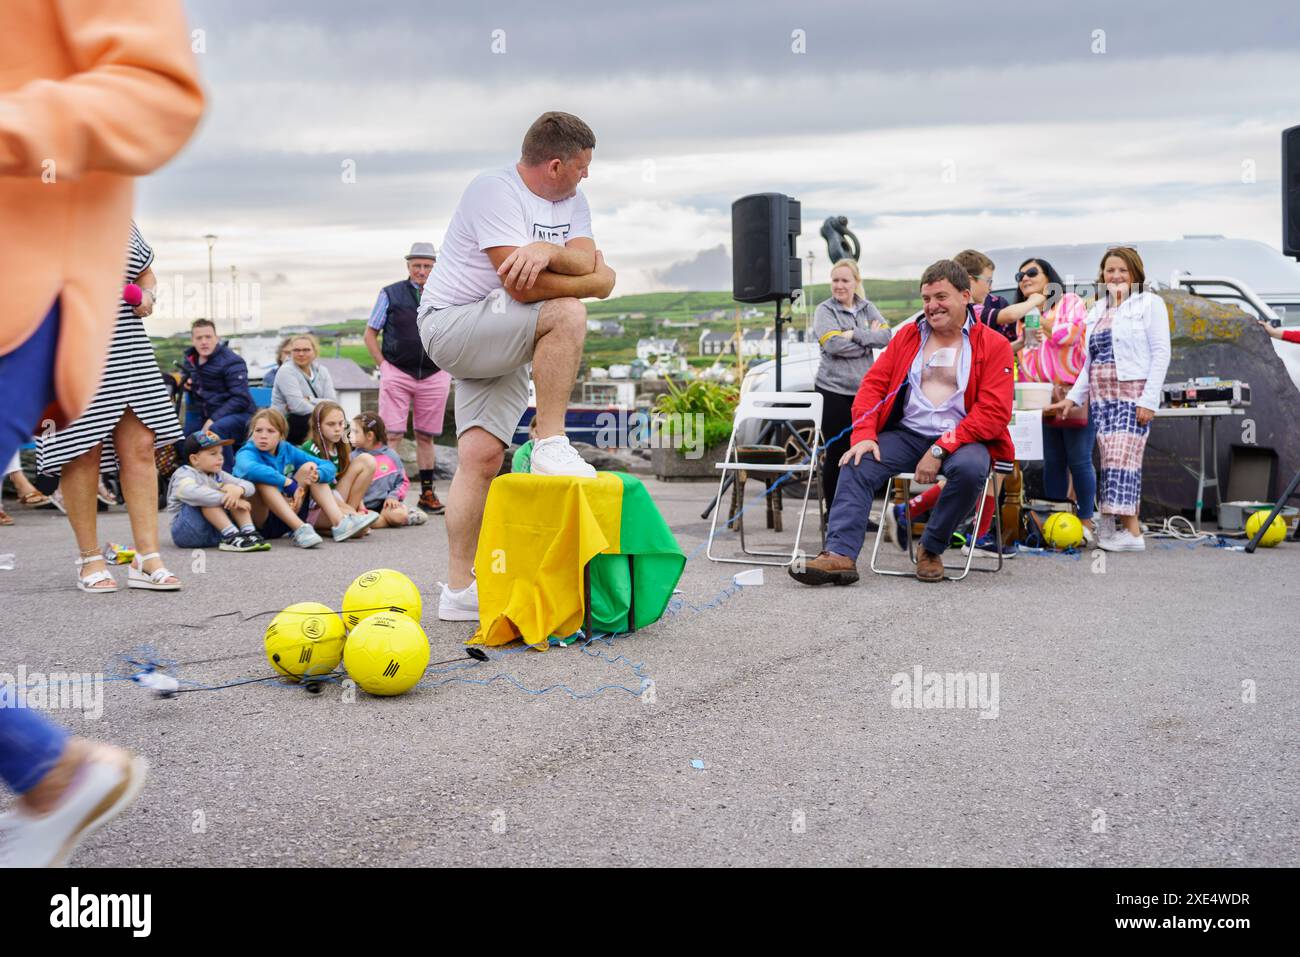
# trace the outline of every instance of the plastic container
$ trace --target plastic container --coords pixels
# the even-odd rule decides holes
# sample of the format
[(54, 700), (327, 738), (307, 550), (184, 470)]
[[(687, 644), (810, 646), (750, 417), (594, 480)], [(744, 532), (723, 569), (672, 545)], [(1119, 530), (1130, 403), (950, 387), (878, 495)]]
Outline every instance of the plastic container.
[(1015, 409), (1027, 411), (1042, 409), (1050, 405), (1053, 388), (1052, 383), (1025, 382), (1015, 382)]
[[(1296, 524), (1298, 516), (1300, 516), (1300, 507), (1284, 505), (1280, 512), (1280, 516), (1287, 527), (1289, 535)], [(1259, 511), (1266, 513), (1272, 509), (1274, 503), (1249, 503), (1244, 509), (1243, 529), (1246, 521), (1248, 521), (1251, 515)]]
[(1024, 316), (1024, 342), (1025, 348), (1037, 348), (1041, 337), (1041, 314), (1037, 309), (1033, 309)]

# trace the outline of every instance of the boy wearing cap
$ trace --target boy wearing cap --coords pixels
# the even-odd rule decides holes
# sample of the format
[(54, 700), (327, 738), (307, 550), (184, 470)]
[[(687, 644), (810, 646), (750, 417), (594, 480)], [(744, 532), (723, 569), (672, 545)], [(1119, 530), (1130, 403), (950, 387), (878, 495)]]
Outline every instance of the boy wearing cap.
[(252, 521), (250, 498), (256, 493), (253, 484), (222, 470), (224, 447), (232, 445), (233, 439), (222, 439), (211, 431), (197, 431), (188, 436), (184, 443), (183, 454), (187, 464), (178, 468), (171, 478), (168, 489), (168, 511), (175, 513), (170, 529), (174, 546), (182, 548), (203, 548), (217, 546), (220, 550), (241, 552), (269, 550), (271, 546), (257, 531)]

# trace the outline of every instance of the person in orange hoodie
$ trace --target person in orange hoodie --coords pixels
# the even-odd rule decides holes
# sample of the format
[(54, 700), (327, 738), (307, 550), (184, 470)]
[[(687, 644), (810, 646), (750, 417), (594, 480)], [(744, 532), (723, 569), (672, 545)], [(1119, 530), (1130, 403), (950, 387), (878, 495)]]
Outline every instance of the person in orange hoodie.
[[(180, 0), (4, 0), (5, 29), (0, 32), (0, 205), (6, 226), (0, 232), (0, 282), (6, 305), (0, 312), (0, 461), (5, 461), (47, 418), (57, 429), (79, 416), (97, 390), (107, 347), (115, 325), (133, 202), (132, 178), (156, 170), (185, 145), (202, 115), (203, 100)], [(84, 838), (120, 812), (136, 795), (147, 771), (144, 759), (111, 745), (75, 737), (20, 702), (27, 689), (0, 684), (0, 777), (19, 796), (14, 808), (0, 815), (0, 868), (61, 864)]]
[(97, 390), (106, 349), (115, 325), (133, 204), (133, 178), (153, 171), (173, 157), (188, 140), (202, 114), (204, 101), (180, 0), (4, 0), (6, 29), (0, 32), (0, 203), (6, 226), (0, 233), (0, 288), (4, 289), (5, 307), (0, 313), (0, 460), (5, 461), (47, 419), (58, 429), (77, 417)]

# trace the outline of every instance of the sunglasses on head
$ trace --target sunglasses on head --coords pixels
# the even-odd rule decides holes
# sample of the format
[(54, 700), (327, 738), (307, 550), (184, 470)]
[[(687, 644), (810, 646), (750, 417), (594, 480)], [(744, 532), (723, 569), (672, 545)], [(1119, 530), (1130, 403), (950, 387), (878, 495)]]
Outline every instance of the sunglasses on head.
[(1016, 282), (1020, 282), (1024, 278), (1036, 278), (1041, 273), (1037, 267), (1029, 267), (1027, 270), (1015, 272), (1015, 278)]

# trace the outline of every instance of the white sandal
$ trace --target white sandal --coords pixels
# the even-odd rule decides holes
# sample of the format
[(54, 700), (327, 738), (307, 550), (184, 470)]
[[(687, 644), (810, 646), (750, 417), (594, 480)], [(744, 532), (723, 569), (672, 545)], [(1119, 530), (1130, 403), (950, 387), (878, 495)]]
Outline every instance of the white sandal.
[(143, 562), (161, 557), (159, 552), (145, 554), (137, 554), (128, 567), (128, 587), (150, 590), (169, 591), (181, 590), (180, 580), (170, 583), (165, 582), (169, 578), (177, 578), (165, 566), (161, 566), (152, 573), (143, 572)]
[[(112, 593), (118, 591), (118, 584), (110, 572), (106, 568), (85, 576), (78, 573), (77, 584), (78, 589), (84, 592), (95, 593)], [(79, 569), (85, 565), (96, 561), (103, 562), (103, 555), (96, 554), (88, 557), (79, 557), (74, 563)], [(99, 583), (106, 581), (112, 582), (112, 587), (100, 587)]]

